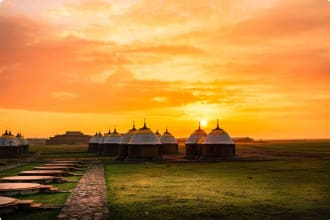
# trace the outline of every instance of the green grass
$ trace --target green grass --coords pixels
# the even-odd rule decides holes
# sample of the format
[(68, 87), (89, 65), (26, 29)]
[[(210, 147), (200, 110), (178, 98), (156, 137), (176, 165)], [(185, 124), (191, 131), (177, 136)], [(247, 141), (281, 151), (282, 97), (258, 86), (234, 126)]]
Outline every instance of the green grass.
[[(303, 142), (291, 142), (265, 143), (260, 144), (256, 143), (251, 144), (247, 144), (247, 146), (264, 149), (273, 150), (277, 150), (293, 152), (311, 152), (315, 153), (320, 152), (328, 154), (330, 154), (329, 147), (330, 143), (325, 141), (307, 141)], [(239, 145), (237, 146), (241, 146), (243, 145)]]
[(42, 153), (56, 153), (77, 152), (87, 152), (88, 148), (88, 146), (86, 145), (54, 145), (36, 144), (32, 144), (29, 149), (34, 152), (38, 151)]
[[(256, 155), (259, 159), (267, 156), (274, 160), (266, 161), (240, 161), (209, 163), (172, 163), (168, 164), (154, 163), (146, 163), (128, 164), (115, 162), (109, 157), (100, 157), (95, 154), (87, 153), (87, 149), (80, 146), (61, 145), (55, 146), (32, 146), (32, 150), (41, 152), (41, 159), (60, 158), (95, 158), (105, 160), (105, 168), (108, 192), (110, 219), (255, 219), (329, 219), (330, 215), (330, 159), (330, 142), (305, 141), (301, 142), (256, 143), (237, 144), (237, 153), (244, 158), (253, 159)], [(22, 219), (26, 220), (49, 219), (57, 219), (58, 210), (44, 211), (20, 212), (3, 217), (2, 219)], [(53, 194), (40, 194), (17, 197), (23, 199), (30, 199), (48, 204), (64, 204), (70, 193), (57, 193)], [(0, 177), (12, 175), (16, 175), (20, 170), (29, 170), (43, 163), (35, 162), (28, 165), (0, 172)], [(75, 189), (76, 183), (52, 184), (62, 190)], [(78, 176), (67, 177), (71, 180), (79, 180)], [(319, 158), (309, 157), (316, 154), (323, 155)], [(180, 146), (180, 152), (184, 153), (184, 149)]]
[(97, 154), (93, 153), (85, 152), (61, 152), (57, 153), (41, 153), (41, 158), (74, 158), (72, 159), (86, 158), (97, 157)]
[[(110, 219), (329, 219), (330, 215), (330, 160), (309, 158), (297, 160), (288, 159), (265, 161), (241, 161), (210, 163), (189, 163), (155, 164), (151, 163), (129, 164), (114, 164), (109, 161), (105, 165), (110, 214)], [(260, 146), (270, 150), (284, 150), (290, 153), (307, 150), (313, 152), (320, 151), (314, 143), (299, 143), (289, 144), (277, 143), (272, 145), (266, 144)], [(330, 152), (330, 144), (320, 145), (325, 153)]]
[(3, 171), (0, 172), (0, 178), (3, 177), (10, 176), (14, 176), (19, 175), (17, 174), (21, 171), (30, 170), (34, 169), (32, 168), (36, 166), (40, 166), (44, 163), (40, 162), (33, 162), (25, 165), (10, 169)]

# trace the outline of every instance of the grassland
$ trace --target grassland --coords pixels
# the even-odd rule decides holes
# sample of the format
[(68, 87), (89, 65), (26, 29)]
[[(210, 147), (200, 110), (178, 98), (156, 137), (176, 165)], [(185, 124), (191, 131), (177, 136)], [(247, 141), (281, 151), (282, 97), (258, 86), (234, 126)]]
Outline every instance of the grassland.
[[(328, 171), (330, 167), (330, 161), (328, 157), (330, 152), (330, 143), (303, 142), (305, 143), (280, 143), (246, 144), (237, 146), (239, 155), (246, 159), (254, 159), (254, 155), (258, 160), (248, 160), (228, 162), (208, 163), (181, 163), (159, 164), (146, 163), (134, 164), (114, 164), (110, 162), (106, 163), (106, 178), (108, 186), (108, 196), (110, 208), (111, 219), (330, 219), (330, 175)], [(264, 162), (259, 158), (265, 155), (269, 156)]]
[[(29, 170), (52, 158), (67, 158), (96, 159), (104, 161), (106, 176), (110, 214), (110, 219), (252, 219), (330, 219), (330, 142), (314, 141), (303, 141), (301, 142), (277, 142), (238, 144), (237, 149), (239, 161), (205, 163), (121, 163), (115, 162), (109, 157), (100, 157), (95, 154), (87, 153), (87, 146), (58, 145), (52, 146), (39, 145), (31, 146), (31, 151), (39, 151), (41, 155), (40, 160), (20, 167), (0, 172), (0, 177), (4, 176), (15, 175), (22, 170)], [(56, 219), (58, 209), (39, 212), (19, 212), (2, 219)], [(20, 197), (22, 199), (33, 199), (38, 202), (49, 204), (63, 204), (70, 193), (59, 193), (57, 194), (42, 194)], [(74, 188), (77, 183), (67, 183), (63, 184), (54, 184), (57, 188), (65, 190)], [(75, 180), (80, 177), (69, 177)], [(180, 145), (181, 154), (184, 149)]]

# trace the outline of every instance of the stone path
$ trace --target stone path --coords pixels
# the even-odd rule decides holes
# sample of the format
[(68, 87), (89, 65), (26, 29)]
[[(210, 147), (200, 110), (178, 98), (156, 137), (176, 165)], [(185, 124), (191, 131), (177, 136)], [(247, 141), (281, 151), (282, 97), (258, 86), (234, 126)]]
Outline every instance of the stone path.
[(107, 205), (107, 194), (105, 181), (104, 174), (104, 168), (102, 163), (96, 162), (90, 164), (88, 169), (85, 174), (80, 180), (78, 184), (69, 197), (66, 202), (64, 207), (58, 216), (58, 219), (83, 220), (87, 220), (91, 219), (96, 220), (104, 220), (109, 218), (109, 213)]

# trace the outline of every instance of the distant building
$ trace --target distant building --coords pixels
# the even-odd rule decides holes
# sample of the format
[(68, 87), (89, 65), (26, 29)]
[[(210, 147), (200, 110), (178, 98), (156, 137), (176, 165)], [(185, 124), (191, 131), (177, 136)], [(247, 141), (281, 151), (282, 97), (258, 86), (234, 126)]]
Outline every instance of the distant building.
[(57, 135), (53, 137), (50, 137), (46, 142), (46, 144), (50, 145), (61, 144), (88, 144), (89, 140), (91, 136), (90, 135), (86, 135), (79, 131), (67, 131), (66, 133), (61, 135)]
[(31, 144), (46, 144), (47, 139), (45, 138), (27, 138), (27, 141)]

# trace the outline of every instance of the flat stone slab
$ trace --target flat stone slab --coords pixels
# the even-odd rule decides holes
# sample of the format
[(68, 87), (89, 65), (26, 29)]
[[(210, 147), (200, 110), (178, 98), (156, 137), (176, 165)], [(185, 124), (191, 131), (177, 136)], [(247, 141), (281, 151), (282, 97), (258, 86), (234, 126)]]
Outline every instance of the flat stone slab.
[(35, 167), (32, 169), (37, 170), (75, 170), (76, 168), (72, 166), (37, 166), (39, 167)]
[(67, 160), (62, 160), (58, 161), (53, 161), (49, 162), (54, 164), (55, 163), (59, 163), (74, 164), (82, 164), (82, 162), (81, 161)]
[(102, 163), (95, 163), (90, 165), (84, 176), (80, 180), (76, 187), (71, 194), (67, 200), (63, 208), (58, 216), (59, 219), (90, 219), (107, 220), (109, 217), (109, 213), (107, 203), (107, 193), (104, 175), (104, 168)]
[(0, 196), (0, 207), (6, 207), (8, 206), (15, 205), (15, 204), (17, 200), (17, 199), (9, 197), (6, 197)]
[(8, 177), (4, 177), (0, 179), (1, 182), (37, 182), (48, 183), (62, 180), (62, 178), (61, 177), (49, 176), (10, 176)]
[(30, 176), (35, 175), (39, 176), (37, 175), (44, 176), (58, 176), (69, 175), (69, 173), (68, 171), (58, 170), (33, 170), (29, 171), (22, 171), (18, 174), (21, 176)]
[(24, 190), (39, 189), (41, 185), (37, 183), (0, 183), (0, 192), (9, 191), (17, 191)]
[(85, 166), (81, 164), (69, 163), (48, 163), (43, 165), (44, 166), (51, 166), (49, 167), (56, 166), (65, 166), (74, 167), (78, 167)]

